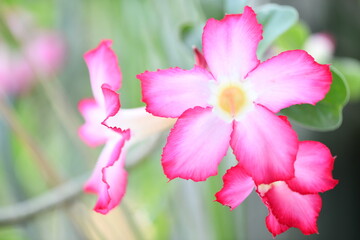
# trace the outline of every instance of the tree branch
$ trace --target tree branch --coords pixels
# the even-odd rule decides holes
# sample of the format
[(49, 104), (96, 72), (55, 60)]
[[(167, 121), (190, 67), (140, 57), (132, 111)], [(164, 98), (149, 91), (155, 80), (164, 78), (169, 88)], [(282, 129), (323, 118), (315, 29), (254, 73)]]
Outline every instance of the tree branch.
[[(63, 206), (72, 201), (82, 194), (83, 185), (90, 174), (87, 173), (66, 182), (61, 185), (56, 187), (37, 197), (17, 203), (7, 207), (0, 207), (0, 226), (9, 225), (25, 221), (41, 213), (55, 208), (61, 206)], [(160, 134), (147, 140), (146, 144), (142, 144), (134, 149), (128, 156), (126, 168), (129, 169), (138, 166), (139, 162), (147, 156), (154, 149), (161, 139)]]

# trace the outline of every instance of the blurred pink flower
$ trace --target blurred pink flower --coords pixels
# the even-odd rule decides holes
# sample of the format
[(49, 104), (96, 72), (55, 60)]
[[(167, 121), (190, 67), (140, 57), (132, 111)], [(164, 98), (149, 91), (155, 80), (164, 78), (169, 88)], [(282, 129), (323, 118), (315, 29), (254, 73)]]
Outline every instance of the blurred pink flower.
[(11, 46), (2, 39), (0, 39), (0, 84), (1, 88), (0, 95), (11, 95), (20, 94), (26, 92), (35, 81), (39, 74), (45, 78), (50, 75), (55, 74), (62, 64), (65, 56), (65, 45), (61, 36), (55, 30), (43, 30), (34, 23), (31, 15), (19, 9), (12, 9), (7, 11), (4, 17), (7, 25), (11, 33), (19, 44), (18, 48)]
[(105, 144), (92, 175), (85, 185), (84, 190), (98, 195), (98, 199), (96, 204), (94, 210), (100, 213), (105, 214), (118, 205), (123, 197), (125, 193), (127, 182), (127, 173), (124, 169), (126, 150), (130, 145), (147, 138), (171, 126), (174, 121), (169, 119), (155, 117), (145, 111), (145, 108), (125, 109), (120, 109), (119, 94), (115, 92), (121, 88), (122, 76), (118, 63), (117, 57), (111, 48), (112, 40), (105, 40), (100, 43), (98, 47), (85, 54), (84, 57), (90, 73), (90, 80), (94, 99), (85, 99), (79, 102), (79, 109), (86, 121), (84, 125), (80, 127), (79, 132), (80, 137), (90, 146), (96, 146)]
[(179, 118), (169, 136), (162, 157), (162, 163), (166, 176), (171, 179), (178, 177), (198, 181), (202, 181), (216, 174), (218, 165), (231, 145), (240, 166), (258, 183), (268, 184), (275, 181), (291, 179), (294, 175), (294, 163), (298, 149), (297, 135), (283, 119), (275, 114), (284, 108), (297, 104), (314, 104), (323, 99), (330, 88), (332, 78), (329, 66), (316, 63), (312, 57), (303, 50), (287, 51), (264, 62), (258, 60), (256, 54), (258, 44), (262, 38), (262, 26), (257, 21), (255, 13), (250, 7), (246, 7), (243, 14), (226, 15), (223, 20), (209, 19), (205, 25), (202, 37), (204, 56), (196, 49), (197, 66), (190, 70), (174, 68), (152, 72), (146, 71), (136, 77), (141, 80), (143, 100), (147, 105), (147, 111), (156, 116)]
[(300, 142), (299, 149), (295, 163), (295, 177), (286, 181), (278, 181), (268, 184), (255, 184), (253, 180), (244, 170), (240, 165), (238, 165), (228, 170), (223, 177), (224, 184), (222, 189), (216, 195), (216, 201), (233, 209), (240, 205), (248, 195), (252, 192), (255, 186), (258, 194), (268, 209), (269, 213), (266, 219), (266, 224), (269, 231), (275, 236), (282, 233), (291, 227), (299, 228), (304, 234), (313, 234), (319, 232), (316, 224), (322, 204), (321, 198), (318, 193), (327, 191), (335, 187), (338, 181), (333, 179), (332, 174), (334, 159), (326, 146), (318, 142), (310, 141)]
[(321, 63), (329, 63), (332, 58), (334, 54), (335, 48), (335, 39), (330, 35), (331, 34), (319, 32), (321, 33), (317, 33), (310, 35), (310, 36), (307, 40), (304, 45), (304, 50), (310, 53), (316, 60), (317, 61)]

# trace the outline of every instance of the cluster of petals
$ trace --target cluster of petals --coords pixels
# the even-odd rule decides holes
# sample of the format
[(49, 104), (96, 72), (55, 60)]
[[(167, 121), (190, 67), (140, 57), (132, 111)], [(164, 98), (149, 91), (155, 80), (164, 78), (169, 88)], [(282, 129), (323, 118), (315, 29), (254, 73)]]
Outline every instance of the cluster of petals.
[(242, 203), (253, 190), (254, 188), (268, 209), (269, 214), (266, 218), (266, 225), (269, 231), (275, 236), (293, 227), (300, 229), (305, 235), (317, 233), (318, 231), (316, 222), (322, 205), (322, 201), (319, 192), (324, 192), (333, 188), (339, 182), (332, 177), (332, 171), (334, 163), (334, 158), (327, 147), (319, 142), (309, 141), (304, 141), (299, 143), (299, 149), (295, 163), (295, 176), (291, 179), (284, 181), (278, 181), (268, 184), (256, 184), (250, 176), (246, 173), (242, 167), (238, 165), (229, 169), (223, 178), (224, 183), (223, 187), (216, 195), (216, 201), (233, 209)]
[(156, 116), (178, 118), (170, 133), (162, 155), (162, 163), (164, 172), (169, 179), (180, 178), (202, 181), (217, 174), (218, 165), (231, 145), (239, 166), (257, 185), (289, 180), (295, 177), (294, 164), (299, 147), (297, 135), (284, 117), (276, 115), (281, 109), (297, 104), (314, 104), (323, 99), (330, 88), (332, 78), (329, 66), (318, 64), (307, 52), (300, 50), (287, 51), (263, 62), (258, 59), (256, 53), (258, 45), (262, 38), (262, 25), (258, 23), (255, 12), (249, 7), (245, 7), (243, 14), (226, 15), (222, 20), (209, 19), (204, 28), (202, 39), (203, 54), (196, 49), (197, 66), (190, 70), (172, 68), (153, 72), (147, 71), (136, 77), (141, 80), (143, 100), (147, 105), (146, 110)]
[(19, 9), (9, 9), (4, 16), (5, 24), (20, 46), (17, 49), (3, 39), (0, 39), (0, 84), (2, 91), (0, 94), (13, 95), (23, 93), (29, 89), (38, 75), (47, 76), (55, 73), (61, 67), (65, 54), (65, 45), (61, 36), (55, 31), (42, 29), (35, 24), (31, 15)]
[(126, 149), (136, 142), (144, 139), (168, 127), (172, 124), (172, 120), (155, 117), (145, 111), (145, 108), (125, 109), (120, 109), (120, 104), (119, 95), (116, 91), (120, 89), (122, 81), (122, 76), (117, 57), (111, 48), (112, 40), (103, 40), (98, 47), (86, 53), (84, 58), (89, 70), (91, 86), (94, 98), (81, 100), (79, 104), (79, 110), (85, 119), (85, 123), (79, 128), (79, 136), (90, 146), (95, 147), (104, 144), (105, 145), (100, 155), (92, 175), (85, 185), (84, 190), (98, 195), (98, 199), (94, 208), (94, 210), (100, 213), (105, 214), (118, 205), (125, 194), (127, 182), (127, 173), (124, 167), (125, 161)]

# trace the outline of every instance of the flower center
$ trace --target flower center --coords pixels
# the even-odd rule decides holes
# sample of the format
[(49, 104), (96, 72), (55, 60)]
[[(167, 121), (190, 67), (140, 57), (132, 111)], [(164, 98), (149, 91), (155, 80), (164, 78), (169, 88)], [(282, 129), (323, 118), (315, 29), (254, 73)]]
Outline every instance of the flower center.
[(209, 86), (212, 92), (211, 98), (209, 100), (209, 104), (213, 106), (213, 110), (219, 117), (228, 122), (232, 122), (234, 120), (241, 121), (245, 115), (246, 116), (248, 112), (252, 110), (254, 106), (254, 101), (256, 98), (256, 93), (254, 92), (251, 84), (247, 82), (235, 81), (225, 81), (221, 82), (212, 82)]
[(239, 114), (246, 104), (246, 94), (242, 88), (236, 85), (230, 85), (221, 90), (221, 91), (218, 97), (218, 104), (221, 109), (232, 117), (234, 117)]

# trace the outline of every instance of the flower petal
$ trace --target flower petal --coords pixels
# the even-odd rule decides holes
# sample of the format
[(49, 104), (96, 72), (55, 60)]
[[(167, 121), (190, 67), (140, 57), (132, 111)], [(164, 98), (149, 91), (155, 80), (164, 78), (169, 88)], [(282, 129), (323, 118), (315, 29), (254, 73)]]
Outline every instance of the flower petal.
[(251, 82), (258, 95), (256, 102), (266, 107), (272, 111), (277, 112), (284, 108), (297, 104), (302, 104), (306, 103), (315, 105), (319, 101), (323, 99), (330, 88), (332, 81), (332, 76), (330, 70), (329, 65), (323, 65), (316, 63), (312, 57), (303, 50), (293, 50), (284, 52), (262, 63), (248, 75), (247, 80)]
[(222, 204), (228, 206), (233, 210), (234, 209), (243, 202), (254, 189), (255, 185), (251, 177), (245, 173), (241, 167), (237, 165), (228, 170), (224, 176), (223, 175), (223, 180), (224, 184), (222, 189), (218, 192), (217, 192), (215, 196), (217, 201)]
[(228, 148), (232, 129), (231, 124), (227, 123), (213, 114), (211, 108), (203, 108), (198, 107), (188, 110), (182, 114), (171, 131), (163, 151), (162, 162), (165, 174), (170, 180), (178, 177), (186, 179), (191, 179), (195, 181), (201, 181), (206, 180), (209, 176), (213, 176), (217, 174), (217, 168), (219, 163), (226, 154)]
[(119, 137), (119, 138), (108, 141), (101, 154), (92, 175), (85, 185), (84, 190), (98, 195), (98, 199), (96, 204), (94, 210), (100, 213), (105, 214), (115, 207), (119, 204), (125, 192), (127, 181), (127, 174), (124, 168), (124, 159), (125, 155), (123, 147), (124, 147), (125, 141), (129, 140), (130, 135), (130, 131), (123, 131)]
[(143, 100), (147, 105), (146, 110), (154, 115), (162, 117), (178, 117), (185, 111), (196, 106), (204, 107), (208, 107), (208, 99), (210, 95), (209, 80), (213, 79), (211, 74), (203, 68), (196, 67), (190, 70), (185, 70), (178, 68), (172, 68), (164, 70), (159, 70), (155, 72), (151, 72), (147, 71), (136, 76), (141, 81)]
[(293, 191), (289, 188), (285, 182), (277, 182), (273, 184), (269, 191), (265, 193), (264, 198), (270, 208), (273, 215), (275, 216), (279, 223), (291, 227), (295, 227), (300, 229), (305, 235), (311, 234), (318, 233), (317, 224), (316, 224), (318, 216), (322, 206), (322, 202), (321, 197), (317, 194), (311, 194), (303, 195), (299, 193)]
[(290, 188), (294, 191), (304, 194), (323, 192), (327, 191), (335, 187), (338, 182), (338, 180), (333, 179), (332, 174), (333, 167), (335, 158), (332, 155), (329, 149), (323, 144), (319, 142), (311, 141), (303, 141), (305, 142), (300, 142), (299, 149), (295, 163), (295, 178), (287, 181), (286, 182)]
[(225, 78), (229, 80), (243, 80), (249, 72), (259, 64), (259, 60), (257, 59), (256, 52), (259, 42), (262, 38), (262, 26), (257, 21), (254, 11), (249, 7), (245, 7), (243, 14), (227, 15), (220, 21), (213, 19), (208, 20), (205, 26), (202, 38), (203, 40), (203, 50), (206, 61), (211, 71), (215, 78), (220, 81)]
[(294, 175), (294, 163), (298, 148), (297, 136), (294, 130), (289, 126), (288, 122), (277, 116), (262, 106), (256, 105), (254, 110), (250, 112), (240, 121), (234, 121), (234, 130), (231, 136), (231, 140), (230, 144), (239, 163), (250, 176), (252, 176), (256, 184), (269, 183), (276, 181), (291, 179)]
[(118, 111), (119, 111), (120, 107), (120, 105), (119, 94), (113, 91), (107, 84), (104, 84), (101, 86), (104, 97), (106, 113), (107, 117), (102, 121), (104, 122), (110, 117), (115, 116)]
[(195, 57), (195, 65), (196, 65), (202, 68), (207, 69), (208, 67), (205, 59), (203, 55), (200, 50), (198, 50), (195, 46), (193, 49)]
[(105, 127), (100, 124), (104, 119), (105, 115), (103, 109), (96, 103), (95, 99), (84, 99), (79, 102), (78, 106), (80, 113), (84, 116), (85, 122), (79, 129), (78, 133), (81, 139), (90, 146), (94, 147), (105, 143), (108, 138), (108, 132), (109, 130)]
[(109, 89), (116, 91), (120, 88), (122, 78), (120, 69), (118, 65), (118, 61), (116, 55), (111, 48), (112, 40), (103, 40), (98, 47), (88, 52), (84, 56), (84, 58), (89, 70), (92, 90), (95, 98), (98, 103), (102, 106), (104, 105), (104, 101), (103, 94), (100, 87), (104, 84), (107, 84)]
[(269, 214), (266, 218), (266, 223), (267, 229), (271, 232), (274, 237), (288, 230), (289, 228), (289, 227), (278, 222), (278, 221), (274, 215), (272, 214), (270, 210), (269, 209)]
[(124, 109), (120, 109), (115, 116), (109, 118), (105, 120), (103, 124), (111, 128), (130, 129), (131, 131), (131, 141), (134, 145), (134, 143), (155, 135), (173, 126), (177, 119), (157, 117), (147, 112), (143, 106), (138, 108)]

